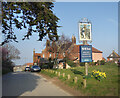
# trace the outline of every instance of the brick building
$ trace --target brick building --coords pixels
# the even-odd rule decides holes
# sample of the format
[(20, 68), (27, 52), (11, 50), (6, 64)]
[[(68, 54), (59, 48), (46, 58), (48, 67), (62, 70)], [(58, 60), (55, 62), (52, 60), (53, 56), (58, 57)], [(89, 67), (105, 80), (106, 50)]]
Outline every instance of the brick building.
[[(76, 62), (80, 60), (80, 51), (79, 49), (80, 45), (84, 45), (82, 44), (78, 45), (76, 44), (76, 40), (75, 36), (72, 36), (72, 42), (70, 42), (66, 44), (64, 44), (62, 45), (60, 50), (59, 51), (58, 53), (57, 50), (57, 46), (55, 42), (52, 42), (52, 45), (50, 45), (50, 41), (48, 40), (47, 40), (45, 49), (42, 50), (42, 53), (35, 53), (35, 49), (33, 52), (33, 63), (35, 63), (39, 62), (40, 58), (44, 58), (48, 59), (50, 56), (52, 59), (56, 58), (57, 54), (58, 55), (58, 59), (63, 59), (65, 57), (69, 58), (69, 59), (74, 61)], [(92, 58), (94, 62), (97, 62), (98, 60), (102, 60), (102, 51), (100, 51), (97, 49), (93, 47), (92, 48)], [(61, 49), (64, 47), (65, 48), (65, 52), (61, 52), (63, 51)]]

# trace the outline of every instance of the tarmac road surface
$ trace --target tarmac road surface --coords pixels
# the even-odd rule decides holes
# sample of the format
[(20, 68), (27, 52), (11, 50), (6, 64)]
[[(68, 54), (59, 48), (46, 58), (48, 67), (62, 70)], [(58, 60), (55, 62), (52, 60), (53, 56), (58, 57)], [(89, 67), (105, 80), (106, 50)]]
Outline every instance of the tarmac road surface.
[(3, 75), (2, 80), (2, 96), (72, 96), (72, 95), (65, 91), (61, 89), (55, 85), (51, 82), (47, 80), (41, 76), (35, 73), (27, 72), (12, 72), (14, 73), (9, 73), (5, 75)]

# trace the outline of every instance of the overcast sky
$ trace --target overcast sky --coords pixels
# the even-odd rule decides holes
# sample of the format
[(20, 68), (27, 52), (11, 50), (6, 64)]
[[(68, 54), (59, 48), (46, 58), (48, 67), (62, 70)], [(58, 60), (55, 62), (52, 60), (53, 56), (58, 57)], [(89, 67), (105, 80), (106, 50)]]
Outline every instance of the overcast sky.
[[(58, 25), (63, 26), (58, 29), (58, 34), (60, 35), (63, 33), (70, 38), (71, 38), (73, 34), (75, 36), (77, 40), (77, 44), (81, 44), (78, 41), (78, 21), (85, 17), (92, 22), (92, 43), (88, 43), (90, 44), (94, 47), (101, 51), (103, 51), (103, 57), (105, 57), (105, 58), (111, 53), (113, 49), (118, 53), (118, 3), (116, 2), (110, 2), (112, 3), (107, 2), (99, 3), (101, 2), (96, 3), (92, 2), (91, 3), (85, 2), (56, 2), (55, 1), (53, 10), (57, 17), (60, 18)], [(17, 65), (26, 63), (30, 63), (33, 62), (33, 50), (35, 47), (36, 52), (40, 53), (45, 47), (45, 40), (44, 40), (41, 42), (36, 41), (38, 38), (37, 34), (35, 34), (28, 40), (23, 41), (21, 40), (23, 35), (26, 31), (25, 29), (21, 30), (22, 31), (15, 29), (15, 31), (17, 34), (19, 43), (17, 43), (13, 42), (12, 44), (17, 48), (20, 50), (21, 54), (20, 53), (21, 58), (20, 60), (16, 60), (15, 62)]]

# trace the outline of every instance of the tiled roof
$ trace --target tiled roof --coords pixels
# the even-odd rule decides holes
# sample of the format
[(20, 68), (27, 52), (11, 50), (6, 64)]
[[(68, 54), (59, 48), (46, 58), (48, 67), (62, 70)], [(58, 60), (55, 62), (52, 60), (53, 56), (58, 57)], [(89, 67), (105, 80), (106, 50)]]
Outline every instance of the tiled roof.
[(35, 56), (41, 56), (41, 53), (35, 53)]
[(106, 60), (103, 56), (102, 59), (102, 60)]
[(120, 58), (120, 57), (113, 49), (113, 52), (106, 58)]
[(103, 52), (93, 47), (92, 48), (92, 52), (95, 53), (101, 53)]
[(33, 65), (33, 63), (26, 63), (26, 65)]

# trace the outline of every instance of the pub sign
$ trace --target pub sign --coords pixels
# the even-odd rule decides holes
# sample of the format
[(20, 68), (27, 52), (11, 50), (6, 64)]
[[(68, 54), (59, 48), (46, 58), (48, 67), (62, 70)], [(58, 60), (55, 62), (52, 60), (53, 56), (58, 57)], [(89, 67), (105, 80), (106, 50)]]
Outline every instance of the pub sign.
[(92, 40), (91, 37), (91, 23), (90, 22), (82, 23), (83, 22), (79, 23), (79, 40), (81, 41), (85, 41), (83, 40), (87, 41), (91, 41)]
[(92, 45), (84, 45), (79, 47), (80, 51), (80, 62), (92, 62)]

